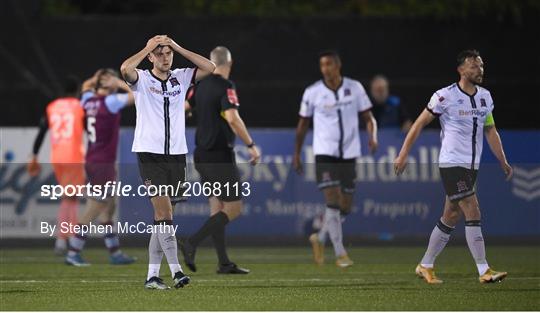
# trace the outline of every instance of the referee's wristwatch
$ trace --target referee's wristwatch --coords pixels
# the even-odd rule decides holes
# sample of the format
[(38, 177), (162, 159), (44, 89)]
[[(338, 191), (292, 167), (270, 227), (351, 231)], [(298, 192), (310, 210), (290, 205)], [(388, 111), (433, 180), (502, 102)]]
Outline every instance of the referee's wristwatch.
[(251, 143), (246, 145), (248, 149), (249, 148), (253, 148), (255, 146), (255, 142), (252, 141)]

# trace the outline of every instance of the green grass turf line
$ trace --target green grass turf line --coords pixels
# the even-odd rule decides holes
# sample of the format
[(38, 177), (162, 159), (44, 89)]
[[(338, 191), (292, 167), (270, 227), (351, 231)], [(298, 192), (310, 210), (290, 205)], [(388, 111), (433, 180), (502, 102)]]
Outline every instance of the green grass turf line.
[[(84, 269), (62, 265), (62, 258), (54, 256), (51, 249), (3, 249), (0, 253), (0, 310), (225, 310), (540, 310), (540, 247), (487, 246), (488, 260), (495, 269), (509, 272), (508, 278), (502, 283), (484, 285), (478, 284), (476, 268), (467, 247), (450, 246), (440, 256), (436, 266), (438, 276), (445, 281), (442, 285), (428, 285), (414, 276), (414, 268), (424, 252), (424, 247), (384, 247), (350, 248), (350, 254), (356, 265), (346, 270), (335, 267), (331, 249), (326, 249), (326, 265), (319, 267), (311, 263), (311, 251), (307, 248), (242, 248), (230, 249), (231, 258), (240, 265), (250, 268), (253, 272), (248, 275), (229, 276), (215, 275), (216, 259), (213, 249), (205, 248), (197, 252), (198, 272), (189, 274), (193, 280), (192, 284), (183, 289), (164, 291), (143, 290), (147, 267), (146, 249), (127, 249), (126, 252), (138, 256), (139, 262), (128, 266), (114, 266), (107, 264), (107, 253), (105, 249), (88, 249), (83, 255), (93, 265)], [(169, 285), (172, 279), (165, 261), (161, 269), (161, 276)]]

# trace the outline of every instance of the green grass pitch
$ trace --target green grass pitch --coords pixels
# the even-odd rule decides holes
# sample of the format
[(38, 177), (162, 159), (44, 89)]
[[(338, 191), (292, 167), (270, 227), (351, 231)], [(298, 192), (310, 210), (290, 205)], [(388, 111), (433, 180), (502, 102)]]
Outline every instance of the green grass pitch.
[[(476, 269), (466, 246), (453, 245), (447, 248), (439, 258), (437, 265), (438, 276), (445, 281), (443, 285), (428, 285), (414, 276), (414, 269), (425, 247), (378, 247), (350, 248), (350, 254), (356, 264), (348, 269), (337, 269), (327, 247), (327, 264), (320, 267), (311, 264), (310, 248), (230, 248), (230, 255), (239, 264), (253, 270), (249, 275), (229, 276), (215, 274), (215, 252), (209, 248), (199, 249), (197, 256), (199, 271), (191, 274), (192, 282), (187, 288), (164, 291), (144, 290), (143, 283), (146, 277), (146, 249), (126, 249), (140, 259), (136, 264), (127, 266), (113, 266), (106, 264), (106, 249), (88, 249), (84, 255), (93, 266), (85, 268), (69, 267), (61, 263), (62, 259), (54, 256), (51, 249), (2, 249), (0, 253), (0, 310), (223, 310), (475, 310), (540, 310), (540, 247), (488, 246), (488, 258), (494, 269), (509, 271), (509, 277), (501, 283), (485, 285), (478, 284)], [(162, 276), (167, 283), (171, 282), (168, 266), (164, 262), (161, 269)]]

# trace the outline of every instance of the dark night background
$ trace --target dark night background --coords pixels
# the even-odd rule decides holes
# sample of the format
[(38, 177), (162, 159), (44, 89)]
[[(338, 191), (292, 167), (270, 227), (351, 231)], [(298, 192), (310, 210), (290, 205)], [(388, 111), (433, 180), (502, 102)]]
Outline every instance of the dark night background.
[[(495, 118), (499, 128), (539, 129), (540, 49), (538, 31), (540, 27), (540, 3), (536, 1), (301, 1), (216, 1), (202, 0), (180, 1), (12, 1), (0, 1), (0, 76), (1, 126), (36, 126), (47, 103), (57, 95), (59, 82), (65, 75), (74, 74), (83, 79), (89, 77), (100, 67), (118, 68), (124, 59), (142, 49), (149, 38), (156, 34), (166, 34), (187, 48), (206, 56), (215, 45), (225, 45), (231, 50), (235, 62), (231, 78), (237, 85), (243, 117), (249, 127), (292, 127), (296, 126), (299, 103), (304, 88), (319, 78), (317, 52), (332, 47), (340, 52), (344, 63), (343, 74), (361, 81), (367, 89), (371, 76), (381, 73), (390, 79), (391, 93), (399, 96), (413, 118), (421, 111), (434, 91), (457, 80), (455, 57), (460, 50), (471, 48), (479, 49), (485, 62), (485, 87), (492, 92), (495, 102)], [(123, 113), (123, 126), (134, 126), (135, 114), (133, 107)], [(177, 54), (174, 66), (181, 67), (189, 65)], [(141, 67), (151, 66), (146, 61)]]

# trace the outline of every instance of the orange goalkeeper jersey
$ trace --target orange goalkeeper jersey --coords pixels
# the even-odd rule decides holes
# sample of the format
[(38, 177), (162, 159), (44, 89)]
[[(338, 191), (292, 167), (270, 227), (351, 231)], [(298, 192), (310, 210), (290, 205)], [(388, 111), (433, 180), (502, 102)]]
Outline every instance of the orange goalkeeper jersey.
[(79, 99), (70, 97), (59, 98), (48, 104), (46, 111), (51, 141), (51, 163), (84, 163), (84, 152), (83, 137), (84, 127), (83, 123), (84, 119), (84, 111), (80, 103)]

